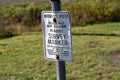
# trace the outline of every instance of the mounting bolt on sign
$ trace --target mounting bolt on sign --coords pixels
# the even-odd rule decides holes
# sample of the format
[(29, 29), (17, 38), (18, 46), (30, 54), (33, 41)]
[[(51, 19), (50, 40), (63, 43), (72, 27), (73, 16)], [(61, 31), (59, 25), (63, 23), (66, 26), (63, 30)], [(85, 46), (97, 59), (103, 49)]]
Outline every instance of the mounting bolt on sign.
[(66, 61), (71, 61), (72, 59), (72, 48), (71, 31), (71, 26), (70, 13), (67, 11), (61, 11), (61, 4), (60, 0), (50, 0), (51, 6), (51, 10), (53, 11), (42, 11), (41, 15), (42, 27), (44, 38), (44, 53), (45, 59), (52, 60), (56, 61), (56, 66), (57, 76), (57, 80), (66, 80), (65, 62)]

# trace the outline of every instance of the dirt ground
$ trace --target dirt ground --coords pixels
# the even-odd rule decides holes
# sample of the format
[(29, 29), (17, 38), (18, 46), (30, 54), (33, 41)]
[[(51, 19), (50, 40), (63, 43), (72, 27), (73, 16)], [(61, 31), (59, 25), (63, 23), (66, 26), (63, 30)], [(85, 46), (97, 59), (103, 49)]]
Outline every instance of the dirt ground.
[(115, 51), (110, 54), (111, 55), (104, 56), (104, 59), (112, 62), (118, 64), (120, 64), (120, 51)]

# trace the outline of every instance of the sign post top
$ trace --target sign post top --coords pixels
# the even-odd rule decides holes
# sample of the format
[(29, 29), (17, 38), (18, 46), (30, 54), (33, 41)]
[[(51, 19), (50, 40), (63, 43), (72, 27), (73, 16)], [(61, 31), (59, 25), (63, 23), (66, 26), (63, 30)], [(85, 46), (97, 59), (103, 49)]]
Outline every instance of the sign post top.
[(54, 11), (61, 11), (61, 1), (59, 0), (50, 0), (51, 6), (51, 10)]
[(49, 0), (55, 2), (60, 2), (60, 0)]

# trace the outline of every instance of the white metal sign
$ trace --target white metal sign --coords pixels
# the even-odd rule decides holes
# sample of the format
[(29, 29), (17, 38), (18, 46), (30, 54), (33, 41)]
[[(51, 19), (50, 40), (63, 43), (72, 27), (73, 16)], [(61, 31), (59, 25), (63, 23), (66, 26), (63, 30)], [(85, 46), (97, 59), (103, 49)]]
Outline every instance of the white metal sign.
[(43, 30), (44, 36), (44, 54), (46, 59), (55, 60), (61, 60), (63, 61), (68, 60), (72, 60), (72, 51), (71, 36), (71, 25), (70, 16), (69, 12), (65, 11), (43, 11), (41, 15), (42, 19)]

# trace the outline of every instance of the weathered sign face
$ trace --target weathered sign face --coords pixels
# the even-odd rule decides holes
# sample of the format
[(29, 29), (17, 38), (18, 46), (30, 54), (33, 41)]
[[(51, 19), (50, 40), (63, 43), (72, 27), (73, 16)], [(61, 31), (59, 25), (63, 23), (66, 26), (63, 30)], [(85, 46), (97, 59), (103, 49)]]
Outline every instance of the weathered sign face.
[(63, 11), (43, 11), (41, 17), (42, 15), (43, 34), (44, 32), (44, 54), (46, 59), (55, 60), (61, 60), (63, 61), (68, 60), (72, 60), (72, 51), (71, 36), (71, 25), (70, 16), (69, 12)]

